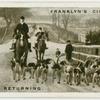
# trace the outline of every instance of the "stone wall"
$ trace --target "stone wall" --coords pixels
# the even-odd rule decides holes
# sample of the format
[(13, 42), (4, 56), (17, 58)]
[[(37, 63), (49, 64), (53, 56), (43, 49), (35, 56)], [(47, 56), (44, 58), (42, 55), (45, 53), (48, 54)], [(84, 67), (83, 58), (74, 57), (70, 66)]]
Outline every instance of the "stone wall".
[(90, 46), (84, 45), (74, 45), (73, 59), (78, 60), (82, 62), (84, 62), (85, 61), (87, 57), (97, 58), (100, 57), (100, 46), (94, 45), (88, 45)]

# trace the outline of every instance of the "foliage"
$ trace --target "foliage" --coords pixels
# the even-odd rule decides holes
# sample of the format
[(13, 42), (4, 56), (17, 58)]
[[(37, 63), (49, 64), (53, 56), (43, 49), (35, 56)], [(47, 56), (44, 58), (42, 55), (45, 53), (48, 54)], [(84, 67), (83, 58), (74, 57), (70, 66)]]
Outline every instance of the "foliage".
[(87, 43), (91, 44), (100, 45), (100, 30), (98, 31), (89, 31), (86, 36), (86, 44), (89, 44)]
[(3, 17), (6, 22), (7, 25), (11, 24), (13, 22), (17, 22), (20, 16), (29, 16), (32, 14), (30, 13), (28, 8), (0, 8), (0, 17)]
[[(14, 27), (16, 24), (16, 23), (20, 22), (18, 21), (20, 16), (26, 16), (24, 17), (28, 16), (27, 17), (31, 16), (31, 13), (28, 11), (31, 9), (27, 8), (0, 8), (0, 17), (4, 19), (3, 20), (7, 23), (6, 24), (5, 30), (2, 32), (1, 37), (2, 35), (0, 42), (1, 43), (3, 43), (5, 39), (5, 37), (7, 37), (10, 33), (10, 37), (12, 34), (12, 29), (14, 29)], [(13, 23), (13, 28), (12, 26)]]

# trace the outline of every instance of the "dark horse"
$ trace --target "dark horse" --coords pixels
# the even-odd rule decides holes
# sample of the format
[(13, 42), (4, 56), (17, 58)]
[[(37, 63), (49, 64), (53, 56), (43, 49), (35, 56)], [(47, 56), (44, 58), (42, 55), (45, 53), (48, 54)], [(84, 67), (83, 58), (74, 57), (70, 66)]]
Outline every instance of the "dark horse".
[(47, 39), (48, 41), (48, 36), (46, 32), (42, 32), (44, 33), (41, 35), (41, 37), (37, 43), (37, 45), (35, 47), (36, 54), (37, 58), (37, 62), (39, 59), (39, 61), (43, 61), (46, 48), (46, 45), (45, 40)]
[[(20, 35), (16, 41), (15, 55), (15, 58), (18, 63), (19, 61), (20, 66), (21, 64), (22, 69), (23, 72), (23, 67), (24, 66), (27, 66), (27, 62), (28, 48), (28, 41), (21, 33)], [(22, 63), (24, 65), (22, 67)]]

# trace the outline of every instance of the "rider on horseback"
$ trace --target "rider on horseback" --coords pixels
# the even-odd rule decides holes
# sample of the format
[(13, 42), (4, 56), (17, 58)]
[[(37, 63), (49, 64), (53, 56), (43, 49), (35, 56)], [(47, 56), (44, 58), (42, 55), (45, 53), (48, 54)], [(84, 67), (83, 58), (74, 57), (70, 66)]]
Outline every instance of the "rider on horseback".
[[(39, 27), (39, 31), (34, 35), (37, 37), (37, 42), (35, 43), (35, 47), (32, 47), (36, 49), (38, 48), (38, 44), (40, 40), (41, 40), (44, 35), (45, 35), (48, 41), (48, 35), (45, 31), (44, 33), (41, 27)], [(46, 45), (46, 42), (45, 45), (45, 49), (48, 49)]]
[[(25, 21), (25, 17), (23, 16), (20, 17), (20, 22), (16, 27), (14, 32), (13, 37), (17, 40), (21, 34), (25, 37), (24, 38), (28, 40), (28, 43), (29, 51), (32, 52), (31, 47), (31, 43), (29, 42), (29, 38), (30, 38), (28, 34), (29, 30), (28, 25), (23, 21)], [(14, 51), (16, 46), (16, 42), (15, 40), (13, 44), (12, 42), (12, 47), (9, 49), (14, 49)]]

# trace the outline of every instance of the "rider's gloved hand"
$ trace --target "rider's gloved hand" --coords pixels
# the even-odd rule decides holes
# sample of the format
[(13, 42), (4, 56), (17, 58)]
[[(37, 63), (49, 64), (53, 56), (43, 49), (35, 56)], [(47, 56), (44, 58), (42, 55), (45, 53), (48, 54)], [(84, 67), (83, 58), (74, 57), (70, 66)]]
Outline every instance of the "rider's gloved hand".
[(49, 38), (47, 38), (47, 41), (49, 41)]

